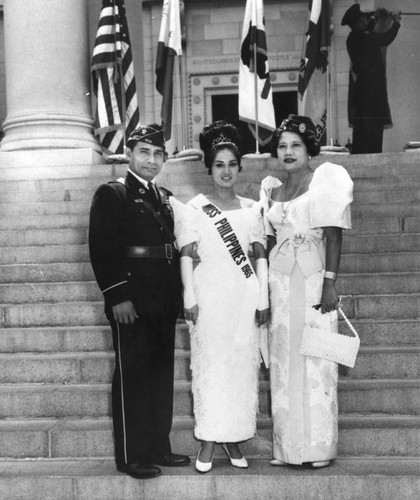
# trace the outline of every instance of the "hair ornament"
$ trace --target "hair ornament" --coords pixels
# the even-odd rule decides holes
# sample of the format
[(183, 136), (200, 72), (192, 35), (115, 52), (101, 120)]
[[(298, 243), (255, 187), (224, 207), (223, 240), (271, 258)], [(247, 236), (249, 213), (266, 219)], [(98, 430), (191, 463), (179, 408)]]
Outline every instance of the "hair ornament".
[(211, 146), (213, 148), (215, 148), (218, 144), (223, 143), (229, 143), (234, 144), (233, 141), (221, 132), (219, 136), (214, 139), (213, 140)]

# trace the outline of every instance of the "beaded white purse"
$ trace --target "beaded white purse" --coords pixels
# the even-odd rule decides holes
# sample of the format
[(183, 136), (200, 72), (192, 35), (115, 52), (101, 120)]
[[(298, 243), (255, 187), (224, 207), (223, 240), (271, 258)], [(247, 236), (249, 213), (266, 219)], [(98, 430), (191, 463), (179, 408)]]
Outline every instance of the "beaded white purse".
[(322, 329), (307, 323), (303, 332), (300, 350), (300, 354), (310, 356), (326, 359), (353, 368), (360, 345), (360, 339), (357, 332), (339, 306), (338, 310), (355, 336), (353, 337)]

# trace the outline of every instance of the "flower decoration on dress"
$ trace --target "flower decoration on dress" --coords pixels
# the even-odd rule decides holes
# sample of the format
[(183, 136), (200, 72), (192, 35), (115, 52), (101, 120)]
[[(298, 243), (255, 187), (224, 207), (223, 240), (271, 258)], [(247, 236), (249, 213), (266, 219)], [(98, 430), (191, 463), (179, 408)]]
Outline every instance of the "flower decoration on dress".
[(294, 247), (298, 247), (302, 245), (305, 241), (306, 240), (305, 235), (304, 233), (296, 233), (293, 238), (293, 243)]

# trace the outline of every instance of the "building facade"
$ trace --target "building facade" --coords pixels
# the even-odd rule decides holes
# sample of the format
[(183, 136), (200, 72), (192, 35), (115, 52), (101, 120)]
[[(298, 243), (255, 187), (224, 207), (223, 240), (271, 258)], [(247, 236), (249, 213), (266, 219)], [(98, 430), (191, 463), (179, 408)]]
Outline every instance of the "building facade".
[[(39, 148), (91, 147), (100, 151), (92, 134), (92, 106), (89, 66), (102, 0), (2, 0), (0, 5), (0, 116), (4, 136), (1, 146), (3, 151)], [(245, 0), (184, 0), (186, 44), (183, 55), (176, 63), (174, 78), (173, 130), (168, 150), (198, 147), (198, 134), (204, 125), (220, 118), (237, 121), (239, 55)], [(420, 31), (418, 27), (419, 16), (403, 15), (402, 28), (396, 40), (387, 50), (388, 91), (394, 126), (385, 132), (384, 151), (402, 151), (405, 143), (420, 138), (420, 96), (416, 88), (420, 77)], [(298, 71), (308, 14), (308, 0), (264, 0), (269, 62), (277, 123), (289, 113), (297, 111), (298, 99), (297, 93)], [(156, 92), (154, 68), (163, 0), (126, 0), (126, 4), (142, 123), (160, 122), (161, 96)], [(332, 0), (332, 45), (330, 57), (330, 118), (328, 122), (328, 141), (346, 145), (352, 134), (347, 118), (347, 104), (349, 61), (345, 44), (350, 29), (341, 26), (341, 18), (353, 0)], [(378, 7), (407, 12), (420, 11), (417, 0), (360, 0), (362, 10), (373, 10)]]

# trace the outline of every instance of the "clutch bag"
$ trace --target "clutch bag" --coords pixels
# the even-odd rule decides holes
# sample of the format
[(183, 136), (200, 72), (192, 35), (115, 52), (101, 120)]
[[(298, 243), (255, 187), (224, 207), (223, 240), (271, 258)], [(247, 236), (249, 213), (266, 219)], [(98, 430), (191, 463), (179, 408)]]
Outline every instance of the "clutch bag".
[(360, 339), (357, 332), (340, 307), (337, 309), (348, 325), (354, 336), (352, 337), (328, 330), (322, 329), (316, 326), (308, 324), (304, 328), (300, 350), (301, 355), (317, 357), (329, 360), (353, 368), (355, 363), (360, 344)]

